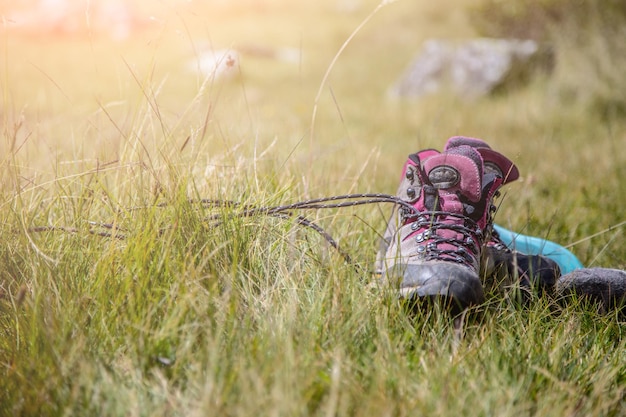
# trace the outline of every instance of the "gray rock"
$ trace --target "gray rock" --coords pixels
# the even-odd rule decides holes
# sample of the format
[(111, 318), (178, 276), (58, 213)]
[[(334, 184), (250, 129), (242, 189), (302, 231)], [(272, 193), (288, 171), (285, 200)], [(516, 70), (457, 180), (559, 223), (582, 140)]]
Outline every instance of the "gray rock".
[(539, 44), (531, 40), (520, 40), (479, 38), (461, 42), (456, 42), (433, 39), (426, 41), (422, 51), (413, 61), (404, 73), (389, 90), (389, 95), (393, 97), (407, 97), (416, 98), (437, 92), (447, 87), (460, 96), (470, 98), (484, 95), (491, 92), (513, 74), (522, 72), (534, 64), (534, 59), (540, 52)]
[(557, 279), (556, 288), (556, 294), (565, 300), (572, 296), (586, 298), (599, 305), (601, 311), (606, 312), (615, 309), (622, 309), (626, 301), (626, 271), (622, 270), (605, 268), (587, 268), (575, 270)]

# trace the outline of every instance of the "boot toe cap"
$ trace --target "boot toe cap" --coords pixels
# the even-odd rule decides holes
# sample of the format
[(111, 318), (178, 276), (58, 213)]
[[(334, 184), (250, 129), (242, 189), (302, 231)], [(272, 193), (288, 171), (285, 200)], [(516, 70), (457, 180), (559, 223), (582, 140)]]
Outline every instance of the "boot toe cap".
[(386, 270), (384, 276), (390, 284), (397, 287), (399, 296), (403, 299), (424, 298), (433, 298), (440, 297), (452, 300), (462, 308), (482, 303), (484, 299), (484, 295), (482, 285), (476, 273), (463, 266), (446, 262), (439, 262), (427, 264), (397, 264)]

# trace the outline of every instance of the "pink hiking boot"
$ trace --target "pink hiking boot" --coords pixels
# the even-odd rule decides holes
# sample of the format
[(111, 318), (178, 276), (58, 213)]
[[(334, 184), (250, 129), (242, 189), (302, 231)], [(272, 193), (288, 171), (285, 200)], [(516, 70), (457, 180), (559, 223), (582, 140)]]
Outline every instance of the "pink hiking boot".
[(483, 302), (484, 296), (480, 273), (484, 245), (490, 240), (492, 215), (495, 210), (492, 201), (500, 186), (517, 178), (519, 174), (513, 163), (505, 157), (489, 148), (487, 144), (478, 139), (455, 137), (449, 140), (443, 153), (433, 150), (425, 150), (410, 156), (404, 167), (402, 180), (397, 195), (412, 206), (412, 210), (406, 206), (394, 211), (377, 257), (376, 268), (385, 283), (396, 289), (401, 298), (409, 300), (438, 298), (459, 310)]

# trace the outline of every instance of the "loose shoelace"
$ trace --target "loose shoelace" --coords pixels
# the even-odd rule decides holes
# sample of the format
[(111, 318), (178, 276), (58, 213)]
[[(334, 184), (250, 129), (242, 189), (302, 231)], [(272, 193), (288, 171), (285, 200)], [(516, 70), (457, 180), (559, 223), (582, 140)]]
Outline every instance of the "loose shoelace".
[[(234, 208), (242, 210), (228, 215), (234, 217), (251, 217), (263, 215), (281, 219), (293, 219), (299, 225), (310, 228), (322, 236), (327, 242), (332, 247), (340, 254), (346, 263), (353, 266), (359, 272), (363, 272), (360, 267), (355, 263), (347, 252), (343, 250), (337, 242), (329, 233), (316, 223), (295, 212), (297, 211), (315, 209), (330, 209), (350, 207), (370, 204), (391, 203), (400, 206), (403, 210), (416, 216), (420, 214), (415, 207), (398, 197), (392, 195), (377, 193), (357, 193), (311, 199), (285, 205), (258, 207), (242, 204), (236, 201), (212, 199), (190, 200), (191, 204), (200, 204), (205, 207), (212, 208)], [(114, 238), (122, 240), (126, 238), (113, 223), (87, 221), (91, 227), (111, 230), (107, 232), (89, 229), (89, 233), (97, 236)], [(79, 229), (61, 226), (36, 226), (28, 229), (29, 232), (59, 231), (69, 233), (78, 233)], [(215, 214), (206, 219), (211, 222), (210, 227), (218, 227), (225, 219), (225, 214)], [(148, 207), (134, 207), (129, 210), (136, 210)], [(158, 207), (162, 207), (167, 204), (159, 204)]]

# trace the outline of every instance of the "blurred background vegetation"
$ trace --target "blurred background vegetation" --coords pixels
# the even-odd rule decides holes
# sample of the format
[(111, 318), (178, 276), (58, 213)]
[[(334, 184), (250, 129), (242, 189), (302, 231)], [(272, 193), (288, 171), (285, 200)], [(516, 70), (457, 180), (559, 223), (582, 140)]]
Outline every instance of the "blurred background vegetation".
[(578, 100), (589, 106), (590, 110), (606, 114), (618, 113), (623, 116), (626, 112), (626, 21), (626, 2), (619, 0), (528, 0), (524, 1), (486, 0), (474, 7), (471, 12), (478, 34), (489, 37), (532, 39), (549, 48), (554, 52), (556, 64), (553, 80), (563, 101)]

